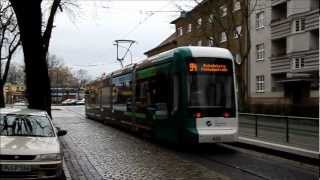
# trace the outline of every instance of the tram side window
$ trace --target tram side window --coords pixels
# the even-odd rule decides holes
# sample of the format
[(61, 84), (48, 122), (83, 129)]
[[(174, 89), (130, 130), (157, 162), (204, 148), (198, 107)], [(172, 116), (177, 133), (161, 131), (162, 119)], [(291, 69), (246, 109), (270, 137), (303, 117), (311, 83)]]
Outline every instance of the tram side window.
[(126, 81), (114, 85), (112, 94), (113, 93), (112, 98), (113, 96), (113, 102), (114, 108), (118, 108), (118, 110), (127, 111), (129, 111), (132, 103), (132, 82), (130, 81)]
[(103, 87), (102, 90), (102, 98), (101, 102), (102, 100), (102, 105), (106, 107), (110, 107), (111, 105), (111, 87)]
[(96, 91), (98, 90), (89, 90), (88, 94), (86, 96), (88, 105), (95, 105), (97, 100), (97, 96), (98, 96)]
[(136, 98), (137, 96), (136, 102), (138, 109), (141, 108), (153, 107), (156, 110), (163, 110), (167, 111), (169, 93), (168, 95), (168, 81), (169, 83), (167, 76), (163, 75), (159, 75), (148, 79), (139, 80), (137, 83), (136, 90)]

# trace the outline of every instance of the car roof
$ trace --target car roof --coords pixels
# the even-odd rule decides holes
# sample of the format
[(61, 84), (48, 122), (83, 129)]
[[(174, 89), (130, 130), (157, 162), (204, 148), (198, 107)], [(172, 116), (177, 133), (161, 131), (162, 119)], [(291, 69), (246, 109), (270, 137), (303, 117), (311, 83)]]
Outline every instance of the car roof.
[(0, 114), (9, 114), (26, 115), (42, 116), (46, 116), (47, 114), (47, 112), (43, 110), (32, 109), (28, 108), (18, 108), (12, 107), (14, 108), (1, 108), (0, 110)]

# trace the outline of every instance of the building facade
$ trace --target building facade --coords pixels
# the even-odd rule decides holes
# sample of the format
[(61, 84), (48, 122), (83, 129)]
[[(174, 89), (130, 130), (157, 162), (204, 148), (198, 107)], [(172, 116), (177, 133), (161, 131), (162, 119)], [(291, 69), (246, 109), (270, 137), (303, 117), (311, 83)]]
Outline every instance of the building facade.
[[(220, 1), (222, 0), (205, 0), (189, 12), (182, 12), (180, 17), (171, 22), (176, 26), (175, 38), (170, 37), (171, 41), (165, 41), (151, 51), (159, 53), (168, 50), (169, 45), (173, 48), (183, 46), (210, 46), (228, 48), (233, 54), (238, 65), (237, 75), (243, 77), (239, 82), (239, 86), (243, 86), (247, 93), (247, 103), (253, 107), (262, 107), (257, 105), (272, 106), (266, 110), (256, 109), (248, 109), (252, 111), (264, 113), (267, 111), (274, 113), (287, 111), (279, 107), (287, 107), (296, 104), (299, 110), (303, 106), (314, 112), (318, 111), (319, 101), (319, 0), (274, 0), (256, 1), (234, 0)], [(242, 62), (242, 59), (247, 55), (247, 60)], [(249, 17), (244, 20), (243, 17)], [(247, 2), (251, 4), (244, 4)], [(291, 109), (292, 112), (296, 111)]]
[(13, 104), (13, 103), (25, 101), (25, 88), (24, 84), (20, 84), (6, 83), (4, 87), (4, 91), (5, 103), (8, 104)]
[(253, 104), (275, 104), (288, 105), (319, 106), (319, 0), (267, 0), (265, 1), (259, 1), (250, 17), (250, 25), (251, 45), (249, 70), (250, 78), (250, 102)]

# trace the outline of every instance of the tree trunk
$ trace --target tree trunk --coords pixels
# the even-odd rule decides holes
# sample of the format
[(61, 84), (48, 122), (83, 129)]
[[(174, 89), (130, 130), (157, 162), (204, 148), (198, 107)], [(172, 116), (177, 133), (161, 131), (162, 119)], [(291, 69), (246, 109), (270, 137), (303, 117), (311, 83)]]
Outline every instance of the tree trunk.
[(4, 108), (5, 106), (4, 91), (4, 85), (1, 81), (0, 84), (0, 108)]
[(42, 30), (41, 32), (42, 23), (41, 0), (34, 0), (30, 1), (20, 0), (10, 0), (12, 6), (15, 12), (19, 27), (20, 32), (20, 36), (23, 48), (25, 65), (26, 79), (26, 97), (29, 104), (29, 108), (35, 109), (46, 110), (50, 116), (51, 114), (51, 100), (50, 83), (48, 73), (46, 58), (46, 53), (45, 55), (42, 39)]

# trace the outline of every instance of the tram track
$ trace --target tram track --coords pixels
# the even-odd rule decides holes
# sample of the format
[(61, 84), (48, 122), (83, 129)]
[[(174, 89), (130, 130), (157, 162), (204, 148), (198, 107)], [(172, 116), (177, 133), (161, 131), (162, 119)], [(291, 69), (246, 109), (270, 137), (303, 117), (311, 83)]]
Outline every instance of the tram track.
[(235, 148), (229, 145), (221, 144), (216, 144), (212, 145), (200, 146), (200, 148), (194, 148), (183, 154), (183, 158), (188, 158), (209, 168), (229, 176), (232, 179), (247, 179), (245, 180), (254, 179), (268, 180), (279, 179), (298, 180), (303, 179), (314, 180), (318, 180), (319, 170), (316, 166), (306, 165), (283, 158), (248, 150), (244, 149)]
[[(253, 179), (270, 180), (272, 180), (271, 179), (260, 174), (254, 172), (254, 171), (247, 169), (228, 163), (223, 162), (223, 161), (212, 158), (209, 158), (209, 160), (225, 167), (226, 167), (230, 168), (235, 169), (244, 173), (248, 174), (248, 175), (256, 177), (256, 178)], [(65, 109), (77, 115), (78, 117), (85, 118), (85, 115), (73, 109), (69, 108), (66, 107)], [(197, 155), (193, 158), (199, 159), (199, 158), (203, 160), (203, 161), (208, 160), (208, 158), (209, 154), (203, 154), (201, 155)], [(169, 150), (172, 151), (176, 151), (176, 149), (171, 147), (169, 147)], [(195, 155), (195, 153), (194, 153), (186, 155), (189, 157), (191, 155)], [(226, 148), (228, 147), (224, 147), (222, 148)], [(165, 147), (168, 148), (168, 146)]]
[[(183, 157), (183, 159), (192, 159), (190, 160), (204, 165), (208, 168), (212, 169), (223, 174), (229, 175), (230, 172), (237, 171), (234, 175), (231, 175), (231, 179), (259, 179), (263, 180), (282, 179), (290, 179), (292, 178), (287, 178), (285, 174), (292, 173), (290, 177), (310, 177), (307, 179), (313, 179), (317, 180), (318, 172), (315, 171), (318, 170), (311, 165), (311, 168), (307, 165), (301, 168), (301, 162), (295, 162), (292, 160), (280, 157), (279, 154), (270, 153), (264, 151), (260, 152), (249, 148), (235, 146), (231, 144), (216, 144), (210, 145), (198, 146), (186, 152), (179, 152), (178, 155)], [(65, 109), (81, 118), (86, 118), (83, 113), (71, 108), (66, 107)], [(165, 146), (165, 148), (171, 151), (178, 152), (177, 149), (171, 147)], [(293, 178), (297, 180), (302, 178)]]
[[(249, 169), (243, 168), (239, 166), (234, 165), (230, 163), (226, 163), (220, 160), (219, 160), (212, 158), (209, 157), (209, 160), (224, 166), (235, 169), (252, 176), (256, 177), (260, 179), (267, 180), (271, 180), (272, 178), (267, 177), (263, 175), (256, 173), (253, 171)], [(201, 157), (207, 159), (208, 157), (206, 156)]]

